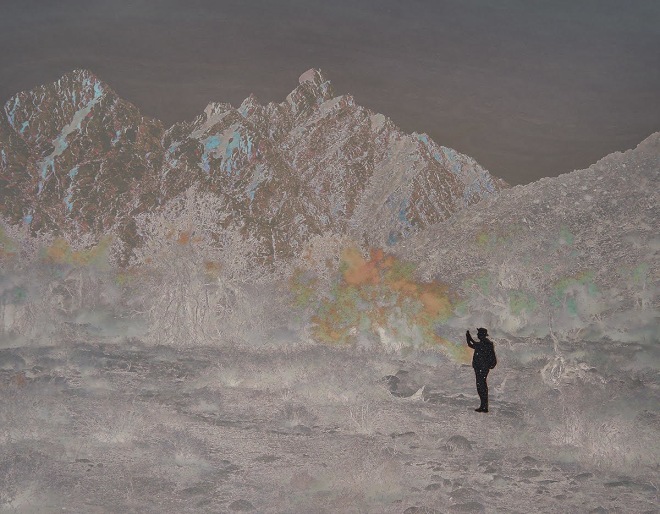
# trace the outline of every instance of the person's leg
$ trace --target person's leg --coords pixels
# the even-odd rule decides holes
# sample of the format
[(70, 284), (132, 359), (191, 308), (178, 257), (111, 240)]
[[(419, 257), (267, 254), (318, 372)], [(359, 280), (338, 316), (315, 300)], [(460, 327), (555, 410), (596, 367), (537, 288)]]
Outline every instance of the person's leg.
[(485, 370), (475, 369), (476, 379), (476, 385), (481, 404), (479, 408), (480, 411), (487, 412), (488, 410), (488, 392), (487, 381), (486, 381), (489, 370)]

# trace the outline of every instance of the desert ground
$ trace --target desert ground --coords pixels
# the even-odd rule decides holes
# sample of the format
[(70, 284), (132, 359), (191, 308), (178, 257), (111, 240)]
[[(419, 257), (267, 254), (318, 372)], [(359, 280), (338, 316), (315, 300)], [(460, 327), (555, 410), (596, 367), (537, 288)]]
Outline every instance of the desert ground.
[[(535, 512), (658, 513), (658, 377), (642, 364), (617, 377), (600, 373), (597, 367), (571, 368), (566, 359), (557, 357), (550, 340), (500, 340), (494, 335), (499, 363), (489, 377), (490, 413), (473, 412), (478, 403), (472, 368), (452, 363), (436, 351), (385, 352), (376, 348), (337, 347), (299, 342), (291, 333), (259, 346), (229, 343), (183, 349), (144, 344), (139, 338), (109, 337), (72, 325), (68, 344), (10, 347), (0, 349), (0, 509), (4, 512), (107, 512), (420, 513), (451, 512), (526, 513)], [(643, 348), (611, 346), (610, 360), (630, 364), (644, 359)], [(592, 344), (570, 349), (588, 362)]]

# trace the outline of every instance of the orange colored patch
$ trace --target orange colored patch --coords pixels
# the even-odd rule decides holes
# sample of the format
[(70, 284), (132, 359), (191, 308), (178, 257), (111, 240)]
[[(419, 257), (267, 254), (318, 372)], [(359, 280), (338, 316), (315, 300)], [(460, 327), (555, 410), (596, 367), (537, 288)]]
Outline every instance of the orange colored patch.
[(408, 280), (404, 279), (398, 279), (400, 280), (389, 281), (388, 284), (393, 291), (399, 292), (407, 296), (416, 296), (418, 291), (418, 286)]
[(65, 260), (67, 253), (71, 252), (68, 244), (63, 238), (57, 238), (53, 243), (46, 251), (47, 257), (54, 261), (61, 264)]
[(367, 262), (362, 256), (358, 250), (354, 248), (350, 248), (343, 252), (342, 259), (346, 263), (347, 268), (342, 275), (346, 283), (353, 286), (360, 286), (368, 284), (378, 285), (380, 279), (379, 272), (377, 268), (377, 263), (373, 259)]
[(15, 375), (13, 379), (14, 382), (17, 386), (22, 387), (26, 385), (27, 384), (27, 380), (25, 375), (24, 372), (20, 372)]
[(219, 274), (220, 270), (221, 270), (222, 266), (220, 263), (213, 261), (204, 261), (204, 268), (206, 272), (210, 274), (215, 275)]
[(451, 305), (447, 297), (433, 292), (424, 292), (418, 297), (424, 306), (425, 312), (433, 318), (448, 316), (451, 312)]

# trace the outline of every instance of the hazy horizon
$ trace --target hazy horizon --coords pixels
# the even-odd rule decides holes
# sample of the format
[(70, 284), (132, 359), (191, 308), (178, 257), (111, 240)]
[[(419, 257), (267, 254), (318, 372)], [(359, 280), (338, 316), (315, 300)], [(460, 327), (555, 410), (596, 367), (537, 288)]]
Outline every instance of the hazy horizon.
[(267, 1), (117, 2), (75, 1), (52, 3), (42, 1), (4, 2), (0, 8), (0, 40), (5, 51), (0, 56), (0, 99), (3, 103), (14, 94), (53, 81), (74, 68), (88, 68), (146, 115), (160, 119), (167, 125), (196, 117), (210, 101), (227, 102), (235, 106), (252, 93), (263, 103), (282, 100), (297, 84), (298, 75), (310, 68), (321, 68), (340, 94), (351, 93), (359, 104), (388, 116), (405, 132), (425, 132), (440, 144), (470, 155), (495, 175), (515, 185), (587, 167), (611, 152), (632, 148), (660, 127), (660, 3), (641, 0), (625, 7), (614, 1), (538, 2), (533, 4), (512, 0), (491, 4), (482, 0), (397, 3), (392, 0), (324, 3), (298, 0)]

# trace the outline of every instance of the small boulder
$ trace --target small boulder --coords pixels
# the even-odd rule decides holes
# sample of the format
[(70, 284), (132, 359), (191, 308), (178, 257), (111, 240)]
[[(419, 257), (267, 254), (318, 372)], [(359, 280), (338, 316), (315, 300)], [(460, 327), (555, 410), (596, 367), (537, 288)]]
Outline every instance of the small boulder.
[(445, 444), (445, 448), (449, 451), (468, 451), (472, 450), (472, 443), (468, 439), (463, 436), (459, 435), (454, 435), (447, 440)]
[(229, 509), (233, 511), (241, 511), (245, 512), (254, 510), (254, 506), (248, 501), (243, 499), (241, 499), (232, 502), (229, 506)]

